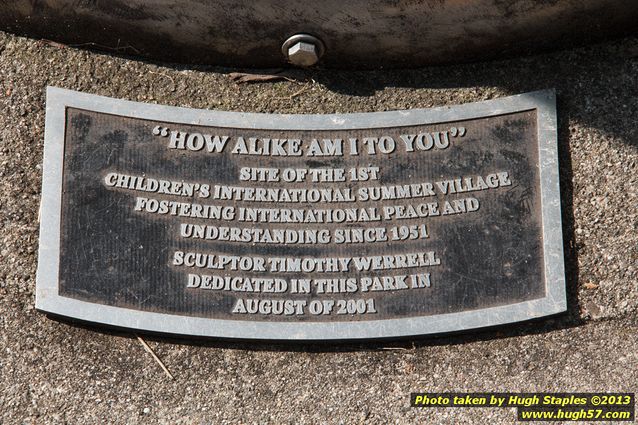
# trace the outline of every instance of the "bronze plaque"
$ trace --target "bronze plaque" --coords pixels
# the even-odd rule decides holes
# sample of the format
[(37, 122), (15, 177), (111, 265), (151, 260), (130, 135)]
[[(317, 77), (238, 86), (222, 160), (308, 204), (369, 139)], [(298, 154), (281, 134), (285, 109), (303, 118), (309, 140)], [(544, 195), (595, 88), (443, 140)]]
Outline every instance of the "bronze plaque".
[(175, 334), (218, 337), (295, 340), (382, 338), (437, 333), (502, 324), (559, 313), (566, 309), (558, 173), (554, 91), (536, 92), (485, 102), (436, 109), (336, 115), (268, 115), (196, 110), (128, 102), (54, 88), (48, 88), (41, 233), (36, 305), (42, 311), (108, 325)]

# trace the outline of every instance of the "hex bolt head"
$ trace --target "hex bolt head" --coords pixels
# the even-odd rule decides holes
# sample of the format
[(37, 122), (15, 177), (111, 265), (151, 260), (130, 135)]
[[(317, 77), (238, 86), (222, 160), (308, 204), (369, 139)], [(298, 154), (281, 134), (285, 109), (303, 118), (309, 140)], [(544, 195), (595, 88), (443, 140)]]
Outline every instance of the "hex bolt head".
[(288, 49), (288, 59), (291, 64), (302, 67), (309, 67), (315, 65), (319, 60), (315, 46), (316, 45), (301, 41), (296, 43)]
[(318, 63), (324, 52), (324, 45), (320, 40), (313, 36), (306, 34), (298, 34), (291, 37), (284, 42), (282, 48), (282, 52), (288, 61), (290, 63), (296, 66), (303, 67), (310, 67)]

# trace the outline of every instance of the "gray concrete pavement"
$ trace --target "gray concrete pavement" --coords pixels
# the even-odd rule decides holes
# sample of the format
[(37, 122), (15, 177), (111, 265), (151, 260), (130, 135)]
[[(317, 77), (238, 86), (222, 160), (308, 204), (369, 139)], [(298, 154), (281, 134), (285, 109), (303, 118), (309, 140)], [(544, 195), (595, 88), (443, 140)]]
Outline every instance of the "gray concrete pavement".
[[(237, 86), (227, 74), (238, 70), (186, 68), (145, 63), (22, 38), (0, 33), (0, 362), (0, 423), (186, 423), (485, 423), (515, 423), (514, 409), (410, 409), (410, 391), (638, 391), (638, 58), (638, 40), (626, 39), (584, 48), (503, 61), (415, 70), (362, 72), (321, 70), (296, 72), (299, 80)], [(556, 87), (558, 96), (563, 213), (570, 312), (555, 318), (474, 333), (410, 341), (349, 345), (276, 345), (144, 337), (176, 378), (171, 381), (132, 334), (104, 331), (52, 320), (34, 310), (34, 298), (46, 85), (139, 101), (200, 108), (254, 112), (317, 113), (376, 111), (449, 105)]]

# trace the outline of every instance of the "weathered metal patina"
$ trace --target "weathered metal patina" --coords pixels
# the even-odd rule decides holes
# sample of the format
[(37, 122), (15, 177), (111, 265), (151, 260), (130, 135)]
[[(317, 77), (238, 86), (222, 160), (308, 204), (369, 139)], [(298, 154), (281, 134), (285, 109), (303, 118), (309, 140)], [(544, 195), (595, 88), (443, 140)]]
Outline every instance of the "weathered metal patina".
[[(325, 47), (322, 63), (331, 67), (409, 67), (484, 59), (581, 43), (635, 31), (638, 20), (638, 9), (633, 1), (619, 0), (336, 0), (315, 1), (299, 0), (116, 0), (106, 1), (84, 0), (7, 0), (0, 6), (0, 30), (54, 40), (72, 45), (152, 58), (162, 61), (258, 67), (277, 67), (287, 64), (288, 51), (282, 52), (282, 44), (295, 34), (307, 34), (318, 38)], [(311, 63), (304, 52), (300, 65)]]
[(48, 90), (40, 244), (36, 305), (40, 310), (97, 323), (174, 334), (235, 338), (305, 340), (384, 338), (457, 331), (520, 321), (562, 312), (566, 308), (559, 190), (554, 92), (546, 91), (455, 107), (376, 113), (325, 115), (277, 115), (218, 112), (142, 104), (52, 88)]

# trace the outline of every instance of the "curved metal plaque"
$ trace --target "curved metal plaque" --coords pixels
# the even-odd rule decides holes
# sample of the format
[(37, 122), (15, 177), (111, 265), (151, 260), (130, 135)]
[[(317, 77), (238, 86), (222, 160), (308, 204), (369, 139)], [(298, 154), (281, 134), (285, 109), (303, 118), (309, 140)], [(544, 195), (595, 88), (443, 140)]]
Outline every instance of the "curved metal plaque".
[(143, 104), (51, 88), (47, 93), (43, 191), (36, 307), (46, 312), (109, 325), (175, 334), (233, 338), (304, 340), (380, 338), (449, 332), (521, 321), (562, 312), (566, 309), (558, 172), (555, 99), (553, 91), (531, 93), (490, 101), (436, 109), (337, 115), (275, 115), (209, 111)]

